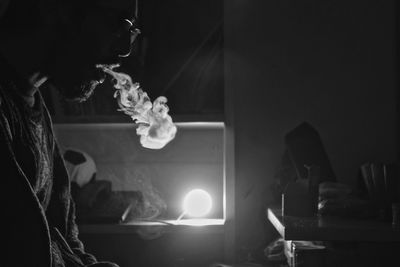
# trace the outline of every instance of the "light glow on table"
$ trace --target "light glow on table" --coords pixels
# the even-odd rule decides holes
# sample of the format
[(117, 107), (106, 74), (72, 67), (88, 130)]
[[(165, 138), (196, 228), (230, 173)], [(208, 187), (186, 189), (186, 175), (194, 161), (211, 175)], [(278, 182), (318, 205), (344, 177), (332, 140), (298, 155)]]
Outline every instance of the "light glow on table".
[(202, 217), (208, 214), (210, 211), (212, 207), (212, 200), (210, 195), (205, 190), (199, 189), (194, 189), (187, 194), (184, 199), (183, 205), (183, 209), (184, 213), (190, 216), (195, 217)]
[(176, 221), (179, 222), (184, 216), (188, 215), (192, 217), (203, 217), (208, 214), (211, 210), (212, 206), (212, 200), (210, 194), (204, 190), (200, 189), (194, 189), (189, 192), (185, 197), (183, 201), (183, 211)]

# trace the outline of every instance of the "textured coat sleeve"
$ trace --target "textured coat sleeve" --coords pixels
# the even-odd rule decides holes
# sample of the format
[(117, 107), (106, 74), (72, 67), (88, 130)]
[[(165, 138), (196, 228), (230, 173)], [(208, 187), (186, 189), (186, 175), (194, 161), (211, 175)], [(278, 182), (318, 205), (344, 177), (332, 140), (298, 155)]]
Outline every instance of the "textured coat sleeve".
[[(58, 226), (63, 234), (68, 246), (74, 255), (75, 256), (79, 257), (80, 261), (86, 266), (95, 267), (119, 267), (115, 264), (110, 262), (98, 262), (96, 258), (93, 255), (86, 252), (83, 244), (79, 238), (79, 231), (76, 222), (75, 204), (71, 195), (71, 185), (69, 176), (61, 153), (55, 138), (54, 140), (53, 154), (54, 172), (54, 178), (53, 191), (57, 191), (57, 197), (59, 201), (55, 201), (56, 205), (52, 208), (52, 217), (54, 221), (52, 225)], [(52, 133), (54, 132), (51, 126), (51, 120), (49, 115), (47, 112), (47, 119)]]
[(2, 236), (2, 243), (6, 245), (0, 250), (1, 266), (42, 266), (51, 266), (50, 247), (50, 239), (43, 211), (29, 184), (25, 175), (15, 158), (13, 147), (13, 141), (14, 137), (13, 125), (16, 120), (8, 105), (8, 99), (4, 97), (1, 86), (0, 87), (0, 160), (1, 164), (0, 187), (3, 191), (0, 195), (0, 202), (4, 204), (2, 208), (2, 228), (5, 230)]
[[(96, 258), (93, 255), (86, 252), (83, 244), (79, 238), (79, 232), (78, 227), (76, 223), (75, 210), (75, 204), (68, 189), (68, 202), (69, 202), (67, 215), (66, 222), (66, 232), (65, 237), (68, 244), (74, 255), (76, 255), (82, 262), (85, 266), (92, 267), (120, 267), (116, 264), (111, 262), (98, 262)], [(57, 160), (55, 164), (62, 168), (63, 165), (63, 173), (68, 177), (64, 164), (64, 162), (62, 158), (58, 148), (56, 146), (56, 152), (58, 155), (56, 156)]]
[(75, 204), (72, 198), (71, 197), (70, 208), (70, 209), (68, 221), (68, 227), (67, 240), (70, 246), (73, 251), (81, 260), (84, 264), (91, 264), (97, 262), (96, 258), (93, 255), (86, 252), (85, 251), (83, 243), (80, 240), (78, 234), (79, 236), (79, 231), (75, 221)]
[[(68, 189), (63, 197), (67, 207), (67, 211), (65, 220), (66, 220), (65, 238), (69, 246), (74, 254), (79, 257), (82, 262), (86, 265), (92, 264), (97, 262), (96, 258), (92, 255), (85, 252), (84, 246), (79, 237), (79, 232), (78, 227), (76, 223), (75, 216), (75, 204)], [(62, 156), (57, 145), (55, 145), (54, 167), (57, 171), (56, 170), (57, 176), (57, 179), (63, 178), (61, 177), (62, 176), (69, 181), (68, 174), (66, 170)]]

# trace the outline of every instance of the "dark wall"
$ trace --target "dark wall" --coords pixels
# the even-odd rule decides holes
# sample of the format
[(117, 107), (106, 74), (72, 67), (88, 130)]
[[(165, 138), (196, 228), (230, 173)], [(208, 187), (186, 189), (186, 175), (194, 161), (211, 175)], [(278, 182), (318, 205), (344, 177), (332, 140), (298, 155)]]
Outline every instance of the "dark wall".
[(141, 17), (142, 27), (141, 42), (143, 50), (137, 50), (138, 55), (143, 57), (142, 77), (135, 77), (140, 79), (144, 88), (148, 88), (149, 96), (154, 97), (161, 95), (166, 96), (171, 110), (171, 114), (223, 114), (223, 79), (222, 72), (223, 68), (222, 53), (222, 30), (223, 0), (204, 0), (200, 1), (174, 0), (163, 1), (155, 0), (139, 1), (143, 5)]
[(331, 1), (309, 0), (304, 1), (226, 0), (225, 5), (225, 72), (226, 100), (234, 106), (233, 113), (227, 115), (233, 120), (235, 139), (235, 179), (236, 247), (247, 249), (257, 246), (265, 239), (271, 238), (272, 232), (263, 233), (265, 206), (271, 202), (271, 194), (268, 189), (283, 151), (283, 135), (303, 121), (309, 121), (319, 132), (339, 181), (355, 186), (358, 167), (362, 162), (373, 160), (392, 161), (396, 155), (395, 119), (396, 94), (395, 81), (395, 22), (394, 1), (367, 1), (347, 0)]

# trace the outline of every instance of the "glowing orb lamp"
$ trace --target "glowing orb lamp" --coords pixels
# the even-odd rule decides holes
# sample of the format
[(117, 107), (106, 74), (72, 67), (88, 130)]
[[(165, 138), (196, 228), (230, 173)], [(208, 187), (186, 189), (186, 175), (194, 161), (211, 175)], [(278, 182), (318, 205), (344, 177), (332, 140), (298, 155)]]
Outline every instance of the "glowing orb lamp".
[(180, 220), (184, 215), (188, 215), (194, 217), (202, 217), (208, 214), (210, 211), (212, 207), (212, 200), (210, 194), (205, 191), (201, 189), (195, 189), (191, 191), (185, 196), (183, 203), (183, 213), (179, 216), (178, 220)]

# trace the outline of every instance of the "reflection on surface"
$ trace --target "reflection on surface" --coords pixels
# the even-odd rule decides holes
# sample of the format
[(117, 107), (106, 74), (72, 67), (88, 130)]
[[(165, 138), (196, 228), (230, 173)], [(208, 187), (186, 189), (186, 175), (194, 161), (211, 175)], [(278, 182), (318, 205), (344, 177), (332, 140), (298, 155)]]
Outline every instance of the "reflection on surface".
[(147, 226), (166, 225), (171, 225), (175, 226), (179, 225), (186, 226), (207, 226), (224, 225), (226, 220), (222, 219), (205, 219), (201, 218), (203, 219), (192, 219), (170, 220), (152, 220), (154, 221), (146, 220), (142, 220), (132, 221), (125, 224), (128, 225)]

